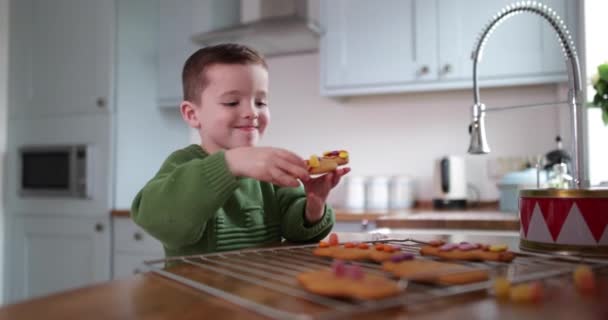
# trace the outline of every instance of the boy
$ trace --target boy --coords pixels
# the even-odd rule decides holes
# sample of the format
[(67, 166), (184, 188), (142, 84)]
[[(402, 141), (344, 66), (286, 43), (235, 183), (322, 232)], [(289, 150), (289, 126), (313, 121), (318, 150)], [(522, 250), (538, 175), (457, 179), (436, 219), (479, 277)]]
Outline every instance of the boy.
[[(331, 230), (334, 221), (333, 210), (324, 204), (329, 192), (350, 169), (339, 169), (318, 178), (310, 178), (303, 158), (286, 150), (267, 147), (255, 147), (271, 119), (267, 105), (268, 79), (267, 64), (258, 53), (247, 47), (235, 44), (223, 44), (200, 49), (187, 59), (182, 74), (184, 100), (180, 106), (182, 116), (187, 124), (198, 131), (201, 141), (201, 145), (192, 145), (176, 151), (168, 157), (154, 178), (146, 184), (133, 201), (131, 214), (134, 221), (163, 243), (167, 256), (188, 255), (245, 248), (280, 241), (281, 237), (294, 242), (317, 241), (325, 237)], [(298, 179), (303, 182), (303, 190)]]

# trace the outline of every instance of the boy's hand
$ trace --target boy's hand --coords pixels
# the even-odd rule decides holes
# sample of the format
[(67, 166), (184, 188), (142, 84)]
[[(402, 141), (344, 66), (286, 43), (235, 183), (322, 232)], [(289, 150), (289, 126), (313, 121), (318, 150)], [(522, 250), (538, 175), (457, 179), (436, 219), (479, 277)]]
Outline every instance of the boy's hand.
[(322, 218), (324, 211), (325, 203), (331, 189), (337, 185), (342, 177), (350, 171), (350, 168), (346, 167), (342, 168), (339, 168), (322, 176), (305, 181), (303, 181), (304, 186), (307, 196), (307, 200), (305, 216), (307, 221), (310, 223), (314, 223)]
[(268, 147), (243, 147), (232, 149), (225, 151), (225, 157), (229, 168), (234, 175), (248, 177), (286, 187), (297, 187), (300, 185), (298, 179), (304, 181), (308, 181), (310, 177), (304, 160), (297, 155), (289, 151), (283, 149)]

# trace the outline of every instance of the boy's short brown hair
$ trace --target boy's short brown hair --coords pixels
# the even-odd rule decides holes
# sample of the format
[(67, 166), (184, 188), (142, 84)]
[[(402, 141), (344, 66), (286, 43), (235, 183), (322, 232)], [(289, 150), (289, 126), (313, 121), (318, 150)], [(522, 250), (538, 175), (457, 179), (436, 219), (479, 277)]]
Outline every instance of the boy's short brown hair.
[(251, 48), (244, 45), (229, 43), (206, 47), (198, 50), (189, 57), (186, 61), (183, 68), (182, 75), (183, 97), (185, 101), (197, 103), (203, 90), (207, 83), (205, 76), (205, 69), (214, 64), (259, 64), (266, 68), (268, 67), (263, 57), (258, 52)]

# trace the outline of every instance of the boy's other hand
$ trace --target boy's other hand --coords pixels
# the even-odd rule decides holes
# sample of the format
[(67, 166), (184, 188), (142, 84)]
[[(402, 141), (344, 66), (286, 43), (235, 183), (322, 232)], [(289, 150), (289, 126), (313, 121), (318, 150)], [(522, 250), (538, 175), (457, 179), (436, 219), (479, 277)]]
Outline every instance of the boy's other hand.
[(324, 211), (325, 203), (331, 189), (333, 189), (339, 182), (342, 176), (346, 175), (350, 170), (349, 166), (343, 168), (339, 168), (322, 176), (308, 180), (303, 182), (307, 197), (307, 200), (305, 216), (309, 223), (314, 223), (322, 218)]
[(299, 179), (303, 181), (308, 181), (310, 177), (304, 160), (297, 155), (287, 150), (283, 149), (268, 147), (241, 147), (228, 150), (225, 153), (226, 161), (230, 170), (236, 176), (248, 177), (286, 187), (299, 187)]

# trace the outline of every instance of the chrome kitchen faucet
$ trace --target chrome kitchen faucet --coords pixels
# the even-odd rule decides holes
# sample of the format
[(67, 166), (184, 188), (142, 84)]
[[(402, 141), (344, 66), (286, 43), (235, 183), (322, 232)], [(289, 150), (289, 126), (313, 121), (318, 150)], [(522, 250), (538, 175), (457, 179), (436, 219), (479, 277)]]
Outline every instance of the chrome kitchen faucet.
[(525, 12), (535, 13), (550, 23), (557, 35), (566, 59), (569, 86), (567, 103), (571, 106), (571, 110), (574, 154), (573, 159), (573, 169), (574, 185), (577, 189), (589, 187), (589, 183), (586, 170), (586, 156), (583, 149), (583, 139), (584, 135), (583, 128), (584, 110), (582, 106), (582, 90), (580, 70), (578, 56), (570, 34), (562, 19), (558, 16), (556, 12), (544, 4), (532, 1), (524, 1), (509, 5), (496, 14), (484, 28), (476, 42), (472, 53), (473, 65), (473, 80), (474, 102), (472, 109), (472, 122), (469, 127), (470, 137), (469, 153), (476, 154), (485, 154), (490, 152), (485, 133), (485, 111), (495, 111), (507, 109), (511, 109), (512, 107), (486, 109), (485, 105), (480, 102), (477, 71), (477, 65), (481, 58), (483, 49), (488, 37), (501, 22), (514, 15)]

